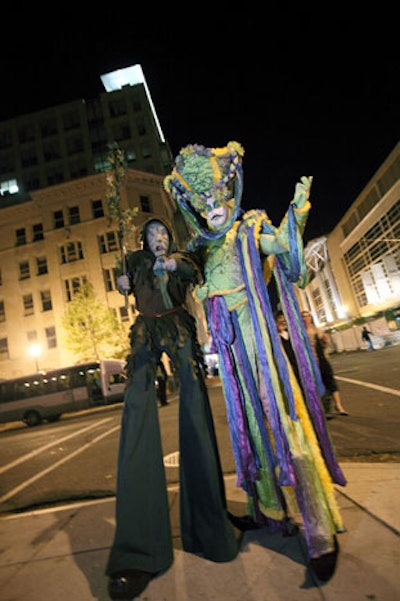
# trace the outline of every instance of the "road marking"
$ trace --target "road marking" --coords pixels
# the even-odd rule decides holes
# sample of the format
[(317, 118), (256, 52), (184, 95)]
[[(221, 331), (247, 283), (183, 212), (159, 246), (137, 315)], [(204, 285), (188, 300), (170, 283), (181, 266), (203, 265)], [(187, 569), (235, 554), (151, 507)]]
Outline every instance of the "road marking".
[(31, 478), (27, 480), (7, 493), (0, 497), (0, 503), (4, 502), (14, 496), (19, 492), (37, 480), (41, 478), (60, 466), (67, 461), (78, 455), (91, 446), (99, 441), (103, 438), (107, 436), (120, 429), (120, 425), (119, 425), (109, 430), (104, 432), (98, 436), (75, 451), (71, 453), (37, 474)]
[(175, 467), (179, 467), (179, 461), (180, 455), (179, 451), (175, 451), (177, 452), (174, 452), (164, 456), (163, 459), (164, 466), (168, 468)]
[[(16, 514), (8, 514), (0, 515), (0, 521), (14, 520), (37, 515), (42, 515), (54, 513), (77, 508), (78, 509), (94, 505), (98, 505), (108, 503), (115, 503), (116, 497), (117, 496), (113, 495), (102, 499), (84, 500), (85, 501), (80, 500), (76, 502), (68, 503), (64, 503), (61, 505), (37, 509)], [(228, 485), (236, 490), (241, 494), (246, 495), (241, 489), (236, 489), (236, 474), (223, 474), (224, 480)], [(171, 492), (179, 492), (180, 488), (179, 483), (167, 484), (167, 490)], [(245, 495), (242, 500), (246, 501)], [(233, 484), (229, 483), (234, 480)], [(229, 492), (227, 492), (227, 496), (229, 496)], [(115, 520), (112, 521), (115, 525)]]
[(21, 463), (30, 459), (42, 452), (50, 448), (55, 445), (75, 437), (101, 425), (111, 420), (113, 418), (106, 418), (94, 424), (88, 426), (84, 428), (55, 441), (41, 447), (29, 453), (24, 455), (0, 468), (0, 474), (20, 464)]
[(397, 396), (400, 396), (400, 390), (398, 390), (386, 387), (371, 383), (352, 379), (339, 376), (335, 375), (336, 379), (350, 383), (374, 389), (379, 391)]

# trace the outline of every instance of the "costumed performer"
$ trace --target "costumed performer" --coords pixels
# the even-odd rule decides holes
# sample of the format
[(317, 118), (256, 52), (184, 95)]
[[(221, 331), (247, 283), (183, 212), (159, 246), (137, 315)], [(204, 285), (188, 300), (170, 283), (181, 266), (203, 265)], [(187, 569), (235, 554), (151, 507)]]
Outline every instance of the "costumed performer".
[(185, 301), (188, 290), (201, 280), (201, 272), (189, 253), (176, 251), (171, 229), (163, 219), (151, 219), (144, 224), (142, 232), (142, 249), (128, 253), (126, 259), (127, 274), (116, 279), (120, 293), (133, 293), (139, 314), (130, 331), (130, 353), (127, 359), (128, 384), (125, 393), (119, 446), (116, 497), (116, 529), (105, 572), (109, 576), (108, 591), (111, 599), (131, 599), (139, 595), (147, 586), (151, 579), (169, 568), (173, 562), (173, 551), (168, 498), (158, 415), (155, 382), (157, 365), (163, 352), (167, 354), (179, 373), (180, 525), (183, 550), (216, 562), (230, 561), (238, 555), (239, 543), (226, 509), (225, 490), (211, 411), (204, 376), (205, 371), (202, 352), (197, 337), (195, 318), (185, 309)]
[[(240, 207), (243, 189), (242, 148), (236, 141), (222, 148), (208, 148), (201, 145), (189, 145), (180, 150), (172, 174), (164, 179), (165, 189), (171, 194), (193, 232), (189, 248), (204, 255), (205, 284), (197, 291), (204, 300), (212, 340), (219, 354), (219, 362), (237, 474), (237, 483), (248, 495), (248, 511), (258, 524), (284, 530), (288, 518), (301, 514), (311, 567), (319, 579), (327, 582), (334, 573), (339, 549), (336, 534), (343, 530), (343, 523), (335, 498), (334, 483), (345, 485), (345, 478), (337, 462), (328, 431), (320, 398), (323, 393), (323, 384), (302, 323), (293, 285), (305, 286), (307, 281), (302, 238), (310, 207), (309, 195), (312, 178), (302, 177), (295, 190), (295, 195), (279, 227), (274, 227), (264, 210), (251, 210), (244, 214)], [(281, 306), (285, 316), (300, 372), (305, 399), (280, 342), (267, 287), (272, 272), (275, 278)]]

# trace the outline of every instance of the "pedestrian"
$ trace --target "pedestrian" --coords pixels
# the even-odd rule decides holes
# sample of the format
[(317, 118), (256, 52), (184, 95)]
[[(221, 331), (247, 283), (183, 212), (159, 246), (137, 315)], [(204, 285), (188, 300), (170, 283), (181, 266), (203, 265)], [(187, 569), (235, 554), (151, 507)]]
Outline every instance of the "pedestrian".
[(366, 326), (363, 326), (362, 331), (362, 338), (366, 343), (367, 341), (368, 349), (369, 350), (374, 350), (373, 343), (372, 344), (371, 334), (373, 334), (369, 331), (368, 331)]
[[(311, 566), (319, 580), (328, 581), (334, 573), (339, 549), (336, 534), (344, 529), (336, 501), (333, 482), (344, 485), (345, 479), (334, 454), (317, 390), (306, 355), (306, 347), (302, 339), (301, 318), (296, 302), (292, 282), (305, 286), (307, 269), (303, 257), (302, 235), (310, 206), (308, 199), (312, 178), (303, 177), (296, 187), (295, 195), (279, 228), (273, 226), (265, 211), (253, 210), (243, 214), (240, 206), (243, 187), (242, 159), (244, 152), (239, 142), (229, 142), (225, 148), (209, 148), (196, 144), (181, 149), (172, 172), (164, 181), (165, 188), (174, 198), (193, 233), (189, 248), (203, 258), (205, 281), (197, 292), (204, 301), (213, 345), (219, 356), (219, 371), (223, 387), (236, 467), (238, 485), (247, 493), (249, 514), (259, 526), (287, 533), (286, 525), (296, 514), (301, 513)], [(275, 278), (293, 346), (301, 359), (302, 377), (309, 379), (306, 400), (302, 394), (300, 388), (292, 383), (277, 331), (267, 285), (272, 272)]]
[(290, 338), (285, 317), (283, 311), (277, 310), (275, 313), (275, 319), (282, 346), (283, 346), (285, 353), (290, 363), (299, 385), (301, 385), (301, 379), (299, 370), (295, 354)]
[(157, 395), (160, 407), (169, 405), (167, 398), (167, 383), (168, 377), (166, 369), (163, 362), (161, 357), (157, 365), (156, 375), (157, 391)]
[(167, 488), (158, 418), (155, 383), (157, 365), (163, 352), (168, 355), (179, 373), (180, 529), (183, 550), (216, 562), (226, 562), (235, 558), (239, 549), (237, 534), (228, 517), (223, 478), (212, 416), (204, 376), (203, 356), (197, 339), (195, 319), (185, 309), (185, 298), (192, 285), (200, 281), (201, 273), (191, 256), (175, 249), (171, 229), (165, 221), (153, 218), (145, 223), (142, 230), (142, 249), (128, 254), (126, 258), (127, 275), (120, 276), (117, 280), (119, 291), (124, 294), (133, 293), (139, 315), (130, 330), (130, 353), (127, 359), (128, 384), (125, 393), (119, 445), (116, 493), (116, 528), (106, 568), (109, 596), (113, 599), (129, 600), (141, 594), (152, 578), (167, 570), (173, 564), (173, 551)]
[(342, 402), (338, 384), (334, 374), (332, 365), (327, 356), (327, 351), (329, 340), (328, 335), (315, 325), (313, 318), (308, 310), (303, 310), (301, 314), (311, 347), (319, 367), (323, 383), (327, 392), (332, 398), (334, 402), (336, 412), (342, 416), (347, 416), (350, 414), (344, 408)]

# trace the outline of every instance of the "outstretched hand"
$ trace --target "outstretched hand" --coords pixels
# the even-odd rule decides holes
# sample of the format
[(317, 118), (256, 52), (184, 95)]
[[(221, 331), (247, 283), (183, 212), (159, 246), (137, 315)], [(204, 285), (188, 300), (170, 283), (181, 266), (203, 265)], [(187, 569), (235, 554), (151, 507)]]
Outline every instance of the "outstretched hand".
[(118, 290), (120, 293), (125, 295), (130, 289), (130, 284), (129, 279), (127, 275), (122, 275), (117, 277), (116, 282)]
[(298, 209), (302, 209), (309, 197), (313, 178), (311, 175), (310, 177), (302, 176), (300, 182), (296, 184), (295, 193), (292, 203), (295, 204)]
[(175, 259), (171, 258), (161, 257), (157, 257), (157, 258), (153, 266), (153, 271), (157, 274), (164, 273), (162, 272), (169, 271), (175, 271), (177, 266), (176, 261)]

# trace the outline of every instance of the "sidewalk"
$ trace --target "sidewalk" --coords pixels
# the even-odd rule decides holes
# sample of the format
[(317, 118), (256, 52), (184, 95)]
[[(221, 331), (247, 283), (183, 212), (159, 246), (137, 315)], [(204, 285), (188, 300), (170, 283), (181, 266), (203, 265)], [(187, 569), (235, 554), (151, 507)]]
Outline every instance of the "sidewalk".
[[(244, 533), (240, 555), (231, 563), (217, 564), (183, 552), (180, 548), (177, 487), (170, 487), (171, 516), (175, 543), (175, 561), (171, 569), (150, 584), (138, 599), (148, 601), (400, 601), (400, 520), (399, 509), (400, 487), (400, 463), (342, 463), (342, 468), (348, 481), (347, 487), (337, 487), (337, 496), (347, 530), (338, 537), (340, 552), (337, 570), (331, 581), (323, 585), (316, 584), (306, 566), (306, 547), (301, 534), (293, 538), (286, 538), (260, 530)], [(104, 570), (114, 530), (114, 498), (109, 498), (17, 515), (0, 517), (0, 587), (2, 601), (109, 601)], [(238, 513), (244, 513), (244, 493), (236, 488), (234, 475), (225, 478), (229, 509)]]

